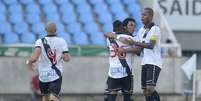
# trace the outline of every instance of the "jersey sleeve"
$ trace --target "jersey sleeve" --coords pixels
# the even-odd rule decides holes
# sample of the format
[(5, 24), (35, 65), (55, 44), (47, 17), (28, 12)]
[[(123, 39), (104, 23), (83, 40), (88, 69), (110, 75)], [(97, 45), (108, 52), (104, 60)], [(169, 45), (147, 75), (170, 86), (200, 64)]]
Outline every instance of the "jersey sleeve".
[(61, 39), (62, 46), (61, 46), (63, 54), (64, 53), (68, 53), (69, 51), (67, 42), (63, 39)]
[(109, 47), (110, 46), (110, 42), (108, 38), (107, 37), (106, 42), (107, 47)]
[(43, 40), (39, 39), (35, 42), (35, 48), (40, 47), (42, 47), (42, 41)]
[(133, 37), (139, 42), (143, 42), (141, 41), (143, 40), (141, 36), (143, 32), (143, 28), (140, 28), (138, 32), (135, 33), (137, 34)]
[(140, 39), (140, 38), (138, 34), (137, 34), (131, 38), (135, 41), (138, 41), (139, 43)]
[(160, 30), (156, 25), (152, 30), (151, 28), (150, 36), (149, 40), (152, 41), (156, 41), (160, 39)]

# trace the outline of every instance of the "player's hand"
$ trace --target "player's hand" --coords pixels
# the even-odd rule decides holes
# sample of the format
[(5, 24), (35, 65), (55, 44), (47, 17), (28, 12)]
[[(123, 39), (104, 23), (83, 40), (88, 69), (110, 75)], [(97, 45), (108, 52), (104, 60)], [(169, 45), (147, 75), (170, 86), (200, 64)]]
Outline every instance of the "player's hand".
[(119, 49), (118, 47), (118, 53), (123, 54), (121, 53), (126, 53), (126, 50), (125, 49), (120, 47)]
[(135, 42), (130, 38), (120, 37), (118, 40), (125, 44), (131, 45)]
[(33, 71), (33, 64), (30, 60), (26, 60), (26, 64), (29, 70)]
[(117, 35), (111, 32), (107, 32), (109, 33), (105, 33), (104, 36), (108, 38), (115, 39), (116, 39), (117, 36), (115, 36)]

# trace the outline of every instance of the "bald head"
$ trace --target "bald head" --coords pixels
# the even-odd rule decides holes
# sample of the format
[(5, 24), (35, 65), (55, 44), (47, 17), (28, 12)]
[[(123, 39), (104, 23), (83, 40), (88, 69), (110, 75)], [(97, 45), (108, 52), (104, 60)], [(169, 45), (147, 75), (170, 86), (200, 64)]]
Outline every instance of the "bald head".
[(46, 30), (48, 34), (48, 35), (52, 35), (55, 34), (56, 30), (56, 24), (53, 22), (48, 22), (46, 26)]

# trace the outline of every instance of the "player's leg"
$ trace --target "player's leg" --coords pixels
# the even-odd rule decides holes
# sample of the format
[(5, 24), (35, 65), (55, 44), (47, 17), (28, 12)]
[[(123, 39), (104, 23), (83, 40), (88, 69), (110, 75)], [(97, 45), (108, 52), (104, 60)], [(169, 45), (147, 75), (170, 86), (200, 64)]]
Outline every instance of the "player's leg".
[(110, 77), (108, 77), (107, 82), (107, 88), (105, 92), (105, 96), (106, 96), (104, 100), (107, 101), (115, 101), (116, 99), (116, 95), (117, 97), (118, 90), (120, 90), (119, 83), (119, 79), (114, 79)]
[(124, 99), (123, 101), (133, 101), (132, 97), (133, 91), (133, 77), (131, 76), (126, 76), (128, 77), (122, 78), (122, 83), (121, 81), (122, 87), (123, 98), (124, 96), (123, 100)]
[(49, 101), (49, 95), (43, 95), (42, 97), (42, 101)]
[(156, 90), (155, 89), (155, 88), (158, 78), (159, 75), (161, 70), (159, 67), (152, 65), (148, 65), (147, 71), (147, 75), (146, 80), (147, 78), (146, 82), (147, 88), (146, 86), (146, 91), (147, 95), (146, 93), (147, 98), (151, 101), (160, 101), (160, 97)]
[(61, 88), (62, 80), (61, 76), (60, 78), (50, 83), (49, 87), (50, 93), (50, 101), (59, 101), (59, 96)]
[(59, 98), (51, 93), (50, 96), (50, 101), (59, 101)]
[(118, 91), (114, 90), (108, 90), (105, 92), (106, 98), (105, 97), (104, 101), (115, 101), (116, 99), (116, 98)]
[(48, 87), (49, 83), (46, 83), (39, 81), (39, 86), (41, 93), (42, 97), (42, 101), (49, 101), (49, 93), (48, 89), (50, 89)]
[(146, 83), (147, 75), (147, 67), (148, 69), (147, 65), (142, 65), (141, 72), (141, 87), (143, 91), (143, 95), (145, 96), (146, 100), (146, 101), (150, 101), (151, 99), (151, 98), (148, 94), (148, 92), (146, 88), (147, 87)]

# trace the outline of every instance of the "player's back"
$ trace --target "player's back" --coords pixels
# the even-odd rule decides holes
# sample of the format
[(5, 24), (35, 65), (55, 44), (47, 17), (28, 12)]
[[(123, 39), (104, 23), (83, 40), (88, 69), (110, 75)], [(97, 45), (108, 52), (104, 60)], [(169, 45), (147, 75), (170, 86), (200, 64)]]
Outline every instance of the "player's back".
[[(56, 56), (55, 59), (58, 65), (59, 63), (60, 65), (62, 55), (63, 49), (66, 45), (65, 44), (65, 40), (59, 37), (55, 37), (57, 36), (53, 37), (45, 37), (45, 39), (48, 45), (49, 45), (52, 52), (52, 54), (51, 53), (47, 53), (50, 55), (55, 55)], [(42, 65), (44, 66), (42, 67), (50, 67), (52, 65), (48, 57), (47, 58), (47, 54), (44, 48), (43, 44), (41, 39), (38, 39), (36, 43), (37, 44), (42, 48), (42, 50), (40, 58), (39, 65), (43, 66)]]
[[(130, 48), (133, 46), (131, 45), (125, 44), (120, 41), (117, 40), (112, 40), (114, 41), (110, 40), (110, 41), (108, 40), (109, 53), (110, 57), (109, 58), (109, 63), (110, 67), (109, 72), (109, 76), (113, 76), (113, 78), (116, 78), (123, 77), (127, 76), (125, 69), (122, 65), (120, 61), (119, 62), (119, 58), (123, 59), (127, 59), (126, 60), (130, 68), (132, 68), (133, 58), (133, 54), (131, 53), (121, 53), (121, 55), (118, 51), (118, 47), (125, 48)], [(116, 36), (120, 37), (127, 38), (132, 38), (132, 36), (124, 34), (119, 34)], [(115, 72), (118, 71), (120, 72)], [(115, 41), (115, 43), (113, 42)]]
[[(56, 65), (55, 66), (59, 69), (62, 74), (63, 72), (62, 56), (63, 52), (68, 51), (68, 47), (67, 44), (64, 39), (59, 37), (54, 36), (52, 37), (45, 37), (44, 43), (43, 41), (42, 43), (42, 39), (38, 39), (36, 42), (35, 47), (41, 47), (41, 53), (38, 65), (38, 70), (40, 75), (39, 76), (40, 80), (45, 81), (51, 81), (57, 79), (58, 77), (55, 72), (52, 68), (52, 63), (53, 62), (55, 62)], [(44, 44), (48, 44), (50, 48), (48, 49), (45, 50), (43, 43)], [(52, 60), (53, 61), (51, 62), (49, 58), (52, 58)], [(46, 75), (49, 75), (49, 77), (48, 79)], [(48, 74), (53, 74), (51, 75)], [(45, 51), (47, 50), (47, 52)], [(43, 76), (44, 74), (45, 76)], [(42, 78), (44, 77), (44, 79)]]

